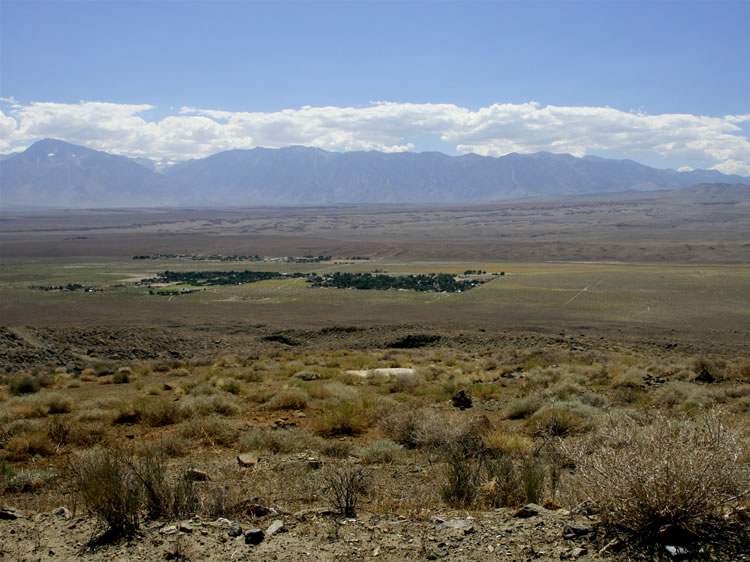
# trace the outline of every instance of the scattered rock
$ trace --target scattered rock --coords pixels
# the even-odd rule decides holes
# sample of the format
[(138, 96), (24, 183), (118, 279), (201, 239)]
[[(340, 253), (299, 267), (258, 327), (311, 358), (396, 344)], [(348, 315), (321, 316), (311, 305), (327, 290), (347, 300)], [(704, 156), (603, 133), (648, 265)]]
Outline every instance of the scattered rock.
[(552, 498), (549, 498), (544, 501), (543, 506), (546, 509), (555, 511), (560, 509), (563, 507)]
[(311, 381), (319, 379), (320, 377), (319, 373), (309, 370), (305, 370), (295, 373), (293, 376), (303, 381)]
[(570, 539), (587, 535), (593, 532), (593, 526), (587, 524), (569, 523), (564, 526), (563, 535), (565, 539)]
[(260, 528), (254, 528), (248, 530), (244, 532), (245, 544), (258, 545), (264, 540), (265, 536), (263, 532)]
[(461, 529), (466, 532), (468, 528), (469, 529), (473, 529), (474, 525), (474, 521), (467, 519), (454, 519), (443, 522), (439, 526), (440, 528), (447, 529)]
[(318, 508), (304, 509), (296, 512), (292, 515), (296, 518), (305, 520), (309, 515), (316, 515), (327, 516), (332, 515), (336, 512), (330, 508), (324, 507), (320, 507)]
[(321, 460), (311, 457), (307, 459), (307, 467), (312, 470), (317, 470), (321, 468), (323, 464)]
[(68, 508), (62, 506), (53, 510), (51, 514), (62, 517), (66, 520), (68, 520), (72, 519), (72, 514)]
[(241, 524), (238, 522), (231, 522), (228, 534), (231, 537), (237, 537), (243, 534), (243, 530)]
[(275, 520), (268, 528), (265, 533), (269, 536), (272, 536), (278, 532), (286, 532), (286, 528), (282, 520)]
[(181, 532), (188, 534), (192, 534), (193, 531), (193, 527), (187, 524), (181, 523), (178, 528)]
[(23, 514), (16, 510), (12, 508), (5, 508), (0, 511), (0, 520), (15, 520), (21, 518), (23, 518)]
[(472, 407), (472, 399), (471, 394), (464, 389), (457, 392), (452, 398), (453, 406), (458, 408), (462, 410)]
[(292, 415), (297, 418), (305, 418), (307, 417), (305, 413), (303, 411), (299, 410), (295, 410)]
[(570, 556), (575, 559), (587, 554), (588, 550), (586, 548), (580, 547), (576, 547), (578, 548), (575, 548), (571, 551)]
[(694, 379), (695, 382), (710, 384), (715, 382), (715, 377), (709, 372), (707, 368), (703, 367), (701, 371)]
[(259, 462), (260, 458), (258, 452), (251, 452), (247, 453), (244, 453), (237, 456), (237, 460), (239, 465), (245, 467), (253, 467)]
[(530, 503), (518, 509), (513, 515), (513, 517), (520, 518), (527, 518), (532, 517), (543, 514), (549, 512), (544, 508), (534, 503)]
[(670, 559), (675, 560), (685, 560), (690, 558), (693, 556), (693, 552), (686, 547), (671, 545), (666, 545), (665, 549)]
[(207, 481), (211, 479), (208, 473), (204, 471), (192, 468), (189, 468), (185, 473), (185, 479), (192, 481)]
[(177, 533), (178, 529), (177, 525), (170, 525), (163, 527), (160, 531), (161, 534), (166, 535), (172, 535)]
[(278, 511), (274, 508), (255, 503), (249, 503), (245, 508), (246, 514), (255, 517), (263, 517), (269, 515), (278, 515)]

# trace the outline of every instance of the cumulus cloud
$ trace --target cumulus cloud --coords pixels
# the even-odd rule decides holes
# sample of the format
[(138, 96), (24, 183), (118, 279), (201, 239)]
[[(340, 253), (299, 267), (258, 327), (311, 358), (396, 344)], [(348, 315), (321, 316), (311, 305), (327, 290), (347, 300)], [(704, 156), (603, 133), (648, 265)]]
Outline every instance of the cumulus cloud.
[(729, 173), (750, 175), (750, 140), (741, 125), (750, 121), (750, 114), (715, 117), (686, 114), (665, 114), (651, 115), (641, 112), (628, 112), (608, 107), (543, 106), (535, 102), (519, 104), (497, 104), (474, 111), (454, 104), (423, 104), (376, 102), (363, 107), (304, 107), (273, 112), (231, 112), (208, 108), (184, 107), (174, 114), (155, 120), (147, 120), (142, 114), (155, 107), (145, 104), (121, 104), (98, 102), (70, 104), (35, 102), (24, 105), (7, 98), (1, 101), (6, 113), (0, 113), (0, 147), (17, 147), (47, 136), (114, 153), (173, 161), (202, 157), (224, 150), (242, 148), (305, 145), (331, 150), (375, 150), (394, 152), (415, 149), (406, 139), (427, 135), (438, 135), (443, 141), (453, 144), (459, 152), (498, 156), (513, 152), (527, 153), (540, 151), (565, 152), (578, 156), (602, 150), (624, 153), (656, 153), (695, 167), (695, 163)]

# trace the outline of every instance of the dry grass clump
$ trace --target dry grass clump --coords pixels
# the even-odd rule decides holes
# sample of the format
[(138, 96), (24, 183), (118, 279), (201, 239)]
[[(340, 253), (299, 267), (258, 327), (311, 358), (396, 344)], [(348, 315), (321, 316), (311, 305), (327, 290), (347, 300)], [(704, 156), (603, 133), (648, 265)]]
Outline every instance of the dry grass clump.
[(604, 524), (612, 529), (627, 532), (636, 542), (675, 544), (671, 541), (677, 535), (688, 541), (723, 541), (727, 546), (735, 530), (732, 506), (740, 497), (750, 495), (750, 477), (746, 468), (738, 463), (742, 453), (740, 434), (727, 428), (717, 412), (711, 412), (701, 418), (693, 420), (676, 420), (659, 414), (649, 425), (644, 426), (627, 417), (612, 418), (598, 430), (576, 445), (568, 444), (565, 449), (575, 463), (579, 486), (598, 508)]
[(142, 410), (142, 422), (151, 427), (161, 427), (178, 423), (186, 417), (186, 411), (179, 406), (176, 402), (164, 399), (158, 399), (145, 404)]
[(216, 415), (205, 416), (207, 417), (192, 418), (181, 424), (179, 431), (179, 435), (184, 438), (201, 444), (205, 446), (229, 446), (235, 443), (238, 437), (238, 429), (229, 421)]
[(320, 445), (319, 440), (308, 431), (302, 428), (289, 427), (291, 428), (254, 428), (242, 433), (237, 445), (240, 451), (266, 451), (272, 453), (291, 453), (307, 451)]
[(504, 417), (508, 419), (526, 419), (532, 415), (541, 407), (543, 402), (541, 396), (537, 395), (518, 397), (507, 404), (503, 411)]
[(502, 430), (495, 430), (486, 433), (483, 437), (484, 443), (487, 448), (506, 454), (529, 454), (534, 448), (534, 441), (528, 436), (522, 433)]
[(382, 464), (391, 463), (399, 457), (403, 451), (404, 447), (390, 439), (385, 438), (377, 440), (363, 447), (356, 449), (354, 454), (361, 459), (364, 464)]
[(595, 413), (595, 409), (578, 402), (564, 401), (545, 406), (538, 410), (529, 420), (530, 426), (536, 434), (549, 435), (560, 437), (587, 431), (592, 427), (591, 419)]
[(180, 401), (180, 408), (184, 417), (201, 416), (208, 416), (214, 414), (229, 417), (237, 415), (240, 410), (236, 399), (232, 394), (221, 394), (203, 394), (196, 396), (190, 396), (186, 397)]
[(315, 432), (324, 437), (332, 437), (344, 435), (354, 436), (363, 433), (368, 427), (368, 422), (363, 403), (360, 401), (342, 401), (340, 400), (327, 403), (322, 407), (315, 420), (314, 426)]
[(301, 410), (306, 408), (308, 404), (308, 395), (304, 390), (295, 388), (283, 390), (271, 398), (267, 403), (268, 408), (275, 410)]
[(127, 460), (120, 452), (108, 450), (97, 450), (80, 457), (71, 467), (75, 483), (84, 505), (93, 514), (113, 537), (131, 535), (138, 529), (140, 522), (140, 511), (143, 494), (141, 483), (135, 474), (129, 469)]

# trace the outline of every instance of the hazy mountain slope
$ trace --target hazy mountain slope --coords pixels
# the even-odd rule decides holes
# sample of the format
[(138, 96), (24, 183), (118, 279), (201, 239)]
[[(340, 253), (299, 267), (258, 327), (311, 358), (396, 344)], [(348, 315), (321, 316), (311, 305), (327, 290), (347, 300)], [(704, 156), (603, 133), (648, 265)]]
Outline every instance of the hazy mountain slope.
[(133, 206), (175, 204), (174, 193), (167, 178), (143, 166), (131, 159), (94, 150), (51, 139), (45, 139), (34, 144), (25, 151), (0, 162), (0, 204), (4, 207), (78, 208), (112, 206)]
[(184, 163), (166, 171), (167, 175), (194, 193), (209, 185), (215, 200), (231, 203), (253, 202), (298, 203), (375, 203), (487, 201), (519, 197), (676, 188), (707, 181), (750, 182), (747, 178), (728, 176), (712, 171), (680, 172), (654, 169), (628, 160), (617, 161), (594, 157), (577, 158), (564, 154), (539, 153), (528, 155), (512, 154), (499, 158), (466, 155), (453, 157), (438, 153), (399, 153), (361, 152), (333, 153), (313, 148), (292, 147), (279, 149), (235, 150)]
[(498, 158), (474, 155), (450, 156), (439, 153), (328, 152), (317, 148), (298, 147), (225, 151), (202, 159), (183, 162), (159, 173), (151, 161), (131, 159), (48, 139), (34, 144), (24, 152), (0, 161), (0, 205), (5, 208), (20, 207), (69, 207), (231, 205), (339, 203), (449, 203), (493, 201), (514, 198), (673, 189), (700, 183), (750, 183), (750, 178), (723, 175), (715, 171), (678, 172), (651, 168), (629, 160), (613, 160), (595, 157), (578, 158), (565, 154), (538, 153), (529, 155), (511, 154)]

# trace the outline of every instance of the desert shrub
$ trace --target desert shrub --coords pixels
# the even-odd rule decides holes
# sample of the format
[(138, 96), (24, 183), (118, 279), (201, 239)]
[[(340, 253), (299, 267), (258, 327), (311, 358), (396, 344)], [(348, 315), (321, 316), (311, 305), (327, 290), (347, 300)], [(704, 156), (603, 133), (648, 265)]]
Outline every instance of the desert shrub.
[(628, 370), (621, 374), (616, 376), (612, 381), (610, 385), (613, 388), (642, 388), (644, 385), (644, 377), (646, 373), (640, 369), (631, 366)]
[(5, 491), (12, 493), (36, 493), (48, 485), (54, 483), (58, 478), (58, 474), (52, 470), (29, 469), (22, 469), (9, 475), (4, 485)]
[(267, 451), (273, 453), (287, 453), (304, 451), (313, 447), (316, 443), (316, 438), (306, 430), (301, 428), (289, 427), (291, 428), (254, 428), (243, 433), (238, 442), (238, 448), (243, 451)]
[(129, 465), (143, 487), (145, 507), (150, 518), (169, 517), (182, 518), (193, 514), (198, 508), (197, 496), (193, 488), (193, 481), (184, 474), (171, 479), (167, 475), (167, 453), (161, 442), (148, 445), (141, 450), (141, 458)]
[(130, 378), (132, 374), (129, 370), (125, 370), (119, 369), (113, 376), (111, 381), (115, 384), (126, 384), (130, 382)]
[(166, 400), (155, 400), (144, 406), (142, 413), (142, 419), (145, 424), (151, 427), (161, 427), (178, 423), (184, 418), (184, 411), (174, 401)]
[(454, 507), (467, 507), (472, 505), (477, 498), (480, 490), (480, 470), (481, 464), (467, 458), (461, 451), (454, 449), (448, 453), (445, 471), (444, 482), (441, 488), (441, 494), (444, 501)]
[(534, 446), (533, 440), (525, 434), (500, 430), (489, 432), (483, 436), (484, 442), (487, 448), (507, 454), (528, 454), (533, 450)]
[(70, 431), (67, 437), (67, 443), (83, 448), (89, 448), (103, 441), (106, 435), (104, 426), (98, 423), (77, 423), (71, 425)]
[(493, 508), (511, 506), (521, 503), (523, 498), (521, 484), (519, 476), (511, 456), (507, 454), (496, 454), (484, 460), (485, 479), (480, 488), (488, 504)]
[(336, 401), (325, 405), (318, 415), (314, 425), (315, 431), (320, 435), (326, 437), (331, 437), (343, 435), (357, 435), (365, 431), (368, 425), (364, 411), (361, 404), (351, 401)]
[(389, 392), (396, 393), (402, 392), (405, 393), (411, 393), (419, 386), (425, 382), (421, 375), (415, 374), (398, 374), (392, 384)]
[(365, 464), (379, 463), (392, 463), (404, 450), (403, 446), (387, 438), (375, 441), (366, 446), (357, 449), (355, 453)]
[(158, 445), (168, 457), (185, 457), (190, 451), (190, 443), (185, 438), (172, 434), (166, 434), (161, 436), (158, 442)]
[(326, 441), (321, 445), (320, 451), (323, 455), (334, 458), (347, 458), (351, 452), (351, 445), (344, 441)]
[(239, 411), (236, 399), (232, 395), (226, 394), (205, 394), (197, 396), (191, 396), (187, 397), (180, 402), (180, 406), (183, 416), (187, 417), (196, 416), (208, 416), (214, 414), (229, 417), (236, 415)]
[(69, 421), (63, 420), (58, 417), (49, 420), (46, 430), (47, 434), (56, 447), (59, 447), (68, 443), (72, 429), (72, 425)]
[(56, 452), (56, 446), (49, 437), (46, 431), (35, 431), (11, 437), (6, 446), (6, 450), (8, 455), (11, 460), (24, 460), (28, 457), (38, 456), (42, 457), (53, 456)]
[(750, 491), (747, 471), (738, 462), (741, 454), (740, 435), (728, 429), (716, 413), (712, 412), (698, 420), (676, 420), (658, 414), (651, 424), (643, 426), (629, 418), (614, 418), (577, 445), (567, 444), (565, 449), (575, 463), (580, 487), (599, 509), (603, 523), (610, 528), (628, 533), (639, 543), (657, 543), (667, 529), (678, 530), (682, 535), (709, 542), (721, 539), (726, 543), (732, 535), (732, 519), (726, 511), (723, 517), (719, 512), (722, 506), (731, 505), (732, 499)]
[(414, 448), (420, 445), (420, 440), (424, 433), (423, 427), (432, 425), (436, 425), (441, 423), (439, 416), (435, 411), (427, 408), (416, 408), (409, 406), (403, 406), (394, 410), (389, 414), (380, 419), (379, 426), (384, 434), (396, 442), (410, 448)]
[(543, 496), (545, 479), (546, 473), (544, 464), (538, 457), (532, 456), (527, 456), (520, 465), (519, 470), (519, 479), (525, 502), (539, 503)]
[(51, 393), (47, 394), (42, 394), (40, 397), (43, 403), (47, 408), (49, 414), (59, 414), (68, 413), (73, 410), (73, 403), (71, 399), (58, 393)]
[(182, 424), (180, 428), (179, 435), (184, 438), (196, 441), (204, 445), (211, 446), (219, 445), (224, 446), (232, 445), (237, 439), (238, 435), (237, 429), (227, 420), (215, 415), (198, 418), (192, 418)]
[(140, 481), (131, 469), (127, 458), (121, 452), (109, 450), (97, 450), (82, 456), (73, 463), (72, 470), (74, 480), (84, 506), (105, 526), (108, 534), (115, 537), (132, 535), (139, 528), (143, 488)]
[(504, 416), (508, 419), (526, 419), (532, 415), (541, 407), (542, 403), (541, 397), (535, 395), (530, 396), (526, 396), (514, 399), (506, 406), (503, 412)]
[(112, 422), (113, 424), (118, 425), (135, 424), (140, 422), (143, 416), (144, 410), (144, 402), (139, 400), (137, 401), (131, 401), (123, 400), (116, 404), (114, 416)]
[(221, 382), (219, 388), (223, 391), (235, 395), (239, 395), (241, 391), (241, 388), (238, 382), (234, 379), (226, 379)]
[(11, 395), (17, 395), (32, 394), (37, 392), (41, 389), (41, 385), (38, 379), (29, 375), (26, 375), (14, 378), (9, 382), (8, 389)]
[(322, 491), (323, 496), (329, 501), (341, 516), (351, 518), (356, 517), (356, 510), (361, 497), (368, 489), (370, 482), (369, 476), (362, 467), (349, 465), (330, 470), (324, 477), (324, 485)]
[(533, 429), (535, 433), (560, 437), (579, 432), (587, 431), (590, 427), (590, 422), (591, 408), (578, 403), (562, 402), (556, 404), (544, 407), (537, 411), (530, 419), (530, 425)]
[(270, 409), (285, 410), (301, 410), (307, 407), (308, 396), (306, 392), (300, 389), (288, 389), (280, 392), (268, 401), (267, 405)]

